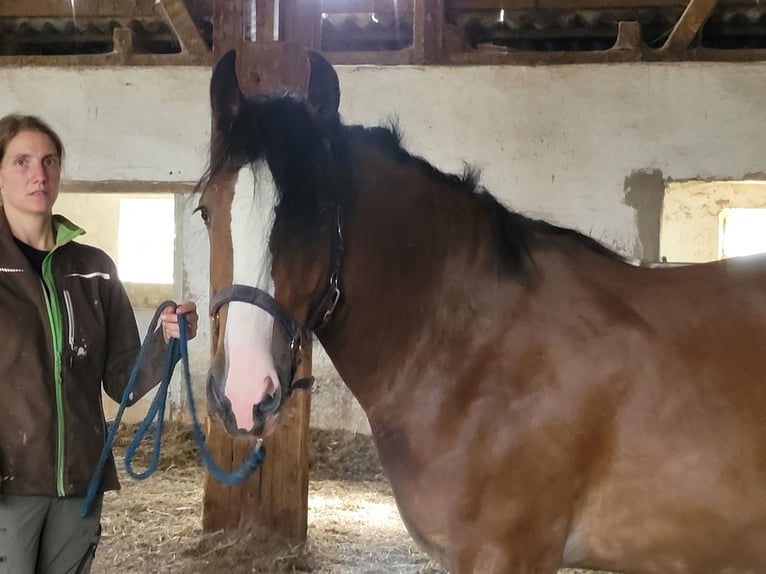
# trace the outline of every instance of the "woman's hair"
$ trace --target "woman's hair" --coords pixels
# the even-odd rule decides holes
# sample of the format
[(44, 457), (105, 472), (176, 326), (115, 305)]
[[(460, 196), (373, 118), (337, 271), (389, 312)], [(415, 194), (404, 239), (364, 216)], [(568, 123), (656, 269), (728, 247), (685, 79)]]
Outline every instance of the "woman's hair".
[(44, 134), (50, 138), (56, 149), (59, 161), (63, 160), (64, 150), (62, 142), (60, 138), (50, 126), (38, 117), (30, 115), (10, 114), (0, 118), (0, 162), (3, 160), (8, 144), (17, 134), (23, 131), (35, 131)]

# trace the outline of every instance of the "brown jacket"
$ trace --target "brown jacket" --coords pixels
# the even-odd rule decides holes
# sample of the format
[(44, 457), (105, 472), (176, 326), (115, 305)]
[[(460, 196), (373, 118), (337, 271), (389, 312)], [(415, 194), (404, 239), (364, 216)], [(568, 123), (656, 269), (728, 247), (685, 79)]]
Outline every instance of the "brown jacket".
[[(55, 215), (56, 245), (43, 262), (43, 280), (33, 269), (14, 241), (4, 211), (0, 209), (0, 495), (84, 496), (105, 440), (105, 424), (101, 399), (101, 385), (114, 400), (120, 401), (138, 352), (140, 340), (132, 308), (112, 261), (103, 251), (72, 240), (84, 232), (62, 217)], [(158, 332), (138, 380), (131, 404), (161, 380), (166, 345)], [(101, 490), (119, 489), (114, 460), (109, 460), (104, 470)]]

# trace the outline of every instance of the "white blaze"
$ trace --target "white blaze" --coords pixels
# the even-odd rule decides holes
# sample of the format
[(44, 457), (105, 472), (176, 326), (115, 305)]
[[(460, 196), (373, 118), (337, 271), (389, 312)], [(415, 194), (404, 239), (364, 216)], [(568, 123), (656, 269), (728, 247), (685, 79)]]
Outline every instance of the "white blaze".
[[(271, 352), (271, 343), (274, 318), (259, 307), (247, 303), (233, 302), (228, 305), (227, 322), (224, 337), (226, 361), (226, 386), (225, 393), (230, 402), (239, 427), (248, 431), (252, 426), (252, 408), (279, 384)], [(274, 214), (277, 196), (275, 183), (266, 162), (262, 160), (254, 165), (255, 175), (249, 165), (240, 170), (231, 209), (231, 235), (233, 251), (233, 283), (254, 286), (274, 296), (271, 259), (268, 243), (274, 220)]]

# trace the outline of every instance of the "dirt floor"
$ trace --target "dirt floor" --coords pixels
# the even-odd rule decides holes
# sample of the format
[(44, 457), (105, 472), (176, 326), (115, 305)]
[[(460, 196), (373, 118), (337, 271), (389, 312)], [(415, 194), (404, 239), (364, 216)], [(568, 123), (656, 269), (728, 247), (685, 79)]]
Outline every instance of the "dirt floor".
[[(146, 481), (137, 482), (121, 474), (123, 489), (118, 493), (106, 493), (102, 522), (103, 532), (92, 573), (209, 574), (280, 573), (309, 572), (317, 574), (437, 574), (444, 572), (415, 546), (401, 523), (389, 486), (382, 475), (375, 450), (369, 437), (337, 432), (313, 432), (307, 544), (295, 546), (259, 533), (203, 533), (201, 527), (202, 488), (203, 474), (193, 450), (190, 435), (184, 429), (173, 428), (164, 441), (160, 469)], [(127, 438), (126, 432), (115, 451), (121, 473), (121, 457)], [(144, 461), (137, 459), (135, 469), (142, 469)], [(561, 571), (570, 574), (588, 574), (583, 571)]]

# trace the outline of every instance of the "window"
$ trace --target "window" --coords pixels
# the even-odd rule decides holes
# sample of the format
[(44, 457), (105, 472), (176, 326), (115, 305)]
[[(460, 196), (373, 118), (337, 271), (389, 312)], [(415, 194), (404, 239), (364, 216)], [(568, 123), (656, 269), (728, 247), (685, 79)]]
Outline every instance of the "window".
[(728, 208), (721, 211), (719, 215), (719, 258), (724, 258), (748, 255), (766, 252), (766, 209)]
[(174, 258), (174, 202), (172, 197), (154, 197), (150, 198), (121, 198), (119, 208), (118, 243), (117, 265), (121, 279), (125, 282), (159, 284), (173, 284)]
[(154, 309), (162, 301), (174, 298), (174, 276), (175, 196), (171, 193), (163, 193), (68, 192), (60, 194), (55, 210), (86, 230), (86, 234), (78, 238), (79, 242), (96, 246), (105, 251), (116, 263), (119, 274), (134, 307), (138, 309)]
[(669, 262), (690, 263), (710, 261), (722, 258), (766, 251), (766, 181), (747, 180), (741, 181), (689, 181), (666, 181), (663, 205), (660, 241), (660, 256)]

